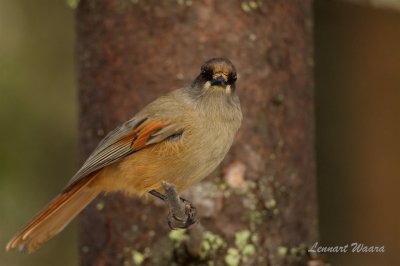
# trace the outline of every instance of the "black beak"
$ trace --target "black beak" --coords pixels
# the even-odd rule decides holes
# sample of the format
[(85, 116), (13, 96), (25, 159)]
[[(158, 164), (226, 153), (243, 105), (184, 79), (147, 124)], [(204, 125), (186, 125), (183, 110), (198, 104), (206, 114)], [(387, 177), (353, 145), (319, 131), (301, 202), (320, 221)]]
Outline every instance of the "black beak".
[(224, 78), (222, 77), (218, 77), (216, 78), (211, 80), (211, 84), (212, 86), (217, 85), (222, 86), (226, 85), (226, 82)]

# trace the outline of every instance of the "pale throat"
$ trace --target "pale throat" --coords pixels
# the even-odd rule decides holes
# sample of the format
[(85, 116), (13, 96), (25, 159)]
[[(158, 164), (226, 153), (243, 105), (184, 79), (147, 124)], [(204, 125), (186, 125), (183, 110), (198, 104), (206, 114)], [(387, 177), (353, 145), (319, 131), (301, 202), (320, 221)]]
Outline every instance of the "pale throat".
[(229, 97), (232, 93), (232, 90), (231, 85), (226, 85), (226, 87), (218, 86), (211, 86), (211, 82), (210, 81), (206, 81), (204, 85), (204, 89), (205, 91), (214, 90), (209, 92), (212, 93), (216, 93), (216, 92), (220, 93), (224, 93), (228, 95)]

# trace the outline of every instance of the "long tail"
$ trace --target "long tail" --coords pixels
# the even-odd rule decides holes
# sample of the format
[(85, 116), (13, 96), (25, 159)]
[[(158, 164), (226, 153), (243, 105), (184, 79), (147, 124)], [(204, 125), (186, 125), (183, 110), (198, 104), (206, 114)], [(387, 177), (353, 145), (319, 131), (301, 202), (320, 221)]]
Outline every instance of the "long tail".
[(13, 249), (16, 249), (30, 253), (36, 250), (44, 243), (59, 232), (84, 208), (101, 192), (96, 189), (87, 187), (96, 175), (92, 175), (85, 178), (78, 182), (71, 188), (59, 195), (46, 207), (41, 211), (15, 236), (10, 240), (6, 247), (7, 252)]

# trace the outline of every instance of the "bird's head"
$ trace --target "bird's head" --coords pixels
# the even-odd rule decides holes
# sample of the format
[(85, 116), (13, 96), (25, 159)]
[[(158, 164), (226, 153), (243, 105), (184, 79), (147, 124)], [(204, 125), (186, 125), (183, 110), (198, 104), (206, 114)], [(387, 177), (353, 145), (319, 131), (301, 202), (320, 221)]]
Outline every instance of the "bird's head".
[(229, 59), (223, 58), (212, 58), (204, 63), (201, 68), (200, 73), (194, 81), (192, 85), (192, 88), (202, 95), (210, 93), (225, 93), (230, 96), (235, 90), (235, 84), (237, 79), (237, 75), (235, 67)]

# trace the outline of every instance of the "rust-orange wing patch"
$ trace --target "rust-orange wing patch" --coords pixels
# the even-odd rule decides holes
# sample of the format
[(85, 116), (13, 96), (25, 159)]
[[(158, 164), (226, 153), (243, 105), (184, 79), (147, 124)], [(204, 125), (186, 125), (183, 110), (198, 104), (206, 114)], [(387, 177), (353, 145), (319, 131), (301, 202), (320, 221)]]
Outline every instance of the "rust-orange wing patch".
[(137, 130), (136, 135), (132, 141), (131, 148), (133, 151), (137, 151), (145, 147), (154, 134), (155, 134), (162, 129), (170, 125), (170, 123), (162, 121), (150, 121), (147, 123), (145, 123), (140, 126)]

